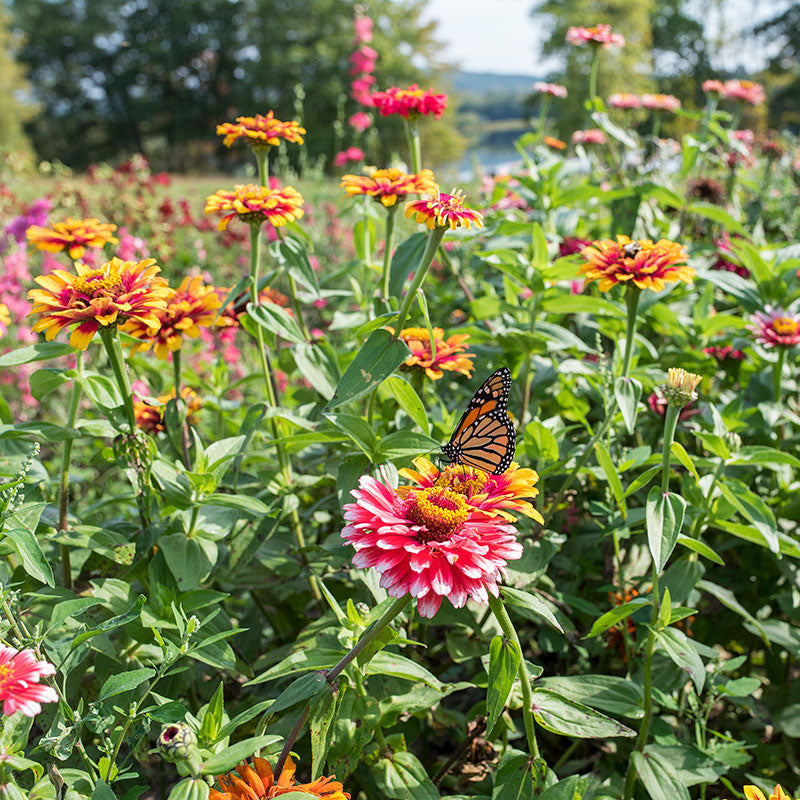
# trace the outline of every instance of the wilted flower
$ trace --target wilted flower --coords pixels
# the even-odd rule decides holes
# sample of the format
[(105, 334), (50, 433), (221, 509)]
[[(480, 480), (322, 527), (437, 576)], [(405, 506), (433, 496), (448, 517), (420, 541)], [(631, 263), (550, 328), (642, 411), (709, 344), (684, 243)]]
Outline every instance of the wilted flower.
[(641, 98), (641, 103), (644, 108), (650, 110), (656, 110), (674, 112), (681, 108), (681, 102), (676, 96), (665, 94), (644, 94)]
[[(445, 339), (443, 328), (433, 327), (435, 351), (431, 349), (431, 342), (427, 328), (406, 328), (401, 331), (398, 338), (405, 342), (412, 354), (404, 363), (405, 368), (423, 370), (429, 379), (437, 380), (443, 377), (445, 371), (454, 371), (470, 377), (473, 369), (472, 359), (474, 354), (467, 353), (466, 339), (470, 338), (468, 334), (455, 334)], [(388, 329), (394, 334), (394, 329)]]
[(591, 144), (597, 144), (601, 145), (606, 143), (606, 138), (604, 132), (600, 129), (587, 129), (583, 130), (577, 130), (572, 133), (571, 137), (572, 143)]
[(55, 674), (57, 668), (46, 661), (38, 661), (35, 653), (32, 649), (17, 650), (11, 646), (0, 645), (0, 699), (3, 703), (3, 712), (7, 717), (18, 711), (28, 717), (33, 717), (42, 712), (41, 704), (59, 701), (56, 689), (39, 683), (42, 677)]
[(694, 270), (686, 264), (687, 254), (684, 246), (672, 241), (664, 239), (654, 242), (645, 239), (633, 241), (628, 236), (618, 235), (616, 241), (608, 240), (595, 241), (581, 252), (588, 261), (580, 269), (587, 281), (597, 280), (600, 291), (607, 291), (619, 283), (630, 283), (640, 289), (662, 290), (667, 284), (679, 281), (691, 283), (695, 274)]
[(355, 175), (349, 174), (342, 177), (340, 185), (344, 188), (348, 195), (369, 195), (387, 207), (394, 206), (399, 198), (414, 194), (425, 194), (437, 192), (438, 187), (435, 181), (433, 172), (429, 169), (424, 169), (416, 174), (407, 174), (396, 168), (374, 170), (370, 175)]
[(608, 97), (608, 104), (612, 107), (622, 109), (635, 109), (640, 108), (642, 102), (638, 95), (626, 92), (624, 93), (614, 93)]
[(483, 216), (478, 212), (465, 207), (463, 203), (465, 198), (462, 192), (454, 190), (454, 194), (446, 194), (437, 191), (432, 198), (425, 200), (412, 201), (406, 204), (405, 211), (406, 217), (410, 218), (414, 216), (417, 223), (424, 224), (430, 229), (439, 228), (448, 228), (454, 230), (459, 227), (469, 228), (473, 224), (478, 228), (483, 227)]
[(545, 136), (543, 140), (544, 144), (556, 150), (565, 150), (567, 146), (565, 142), (561, 140), (551, 136)]
[(754, 105), (759, 105), (765, 102), (766, 96), (762, 84), (747, 80), (727, 80), (724, 85), (723, 96), (727, 99), (732, 99), (739, 100)]
[(350, 800), (350, 794), (343, 791), (342, 783), (335, 781), (335, 776), (319, 778), (309, 783), (299, 783), (295, 779), (296, 766), (290, 756), (276, 782), (271, 765), (263, 758), (253, 757), (252, 765), (245, 763), (238, 767), (236, 773), (232, 772), (217, 778), (222, 790), (210, 789), (209, 800), (265, 800), (289, 793), (300, 793), (307, 794), (310, 800)]
[(763, 156), (771, 160), (778, 160), (783, 156), (785, 149), (781, 141), (773, 138), (760, 138), (758, 141), (758, 148)]
[(284, 122), (275, 118), (272, 109), (265, 115), (257, 115), (253, 117), (237, 117), (235, 123), (226, 123), (218, 124), (216, 130), (217, 134), (225, 137), (222, 143), (228, 148), (238, 139), (243, 138), (253, 149), (264, 149), (279, 145), (281, 140), (299, 144), (303, 144), (303, 135), (307, 131), (296, 121)]
[(497, 583), (503, 576), (507, 561), (518, 559), (522, 554), (522, 547), (516, 540), (514, 527), (470, 505), (464, 495), (447, 488), (412, 489), (403, 496), (369, 476), (362, 476), (357, 490), (351, 492), (357, 501), (344, 505), (344, 517), (348, 523), (340, 535), (357, 549), (351, 563), (358, 568), (374, 567), (381, 575), (380, 585), (394, 598), (410, 594), (417, 599), (417, 609), (421, 616), (429, 618), (435, 615), (445, 597), (457, 608), (463, 607), (469, 597), (486, 605), (490, 593), (497, 598), (499, 592)]
[(205, 213), (228, 212), (220, 221), (217, 228), (224, 231), (233, 217), (238, 216), (243, 222), (259, 226), (266, 220), (276, 227), (282, 226), (303, 216), (303, 198), (297, 190), (290, 186), (274, 189), (253, 185), (236, 185), (233, 191), (219, 190), (206, 198)]
[(348, 162), (358, 162), (363, 160), (365, 154), (360, 148), (354, 147), (350, 147), (336, 154), (334, 158), (334, 166), (341, 167), (347, 165)]
[[(536, 486), (540, 476), (533, 470), (524, 468), (513, 462), (503, 474), (492, 474), (463, 465), (451, 464), (441, 470), (426, 458), (418, 457), (413, 462), (416, 469), (404, 468), (398, 471), (401, 475), (423, 488), (445, 488), (463, 496), (468, 504), (491, 515), (496, 515), (511, 522), (517, 521), (510, 511), (521, 513), (543, 524), (544, 520), (527, 498), (535, 499), (540, 492)], [(400, 487), (397, 492), (404, 496), (413, 491), (413, 487)]]
[(48, 341), (53, 339), (60, 330), (78, 323), (70, 335), (70, 346), (84, 351), (100, 327), (110, 327), (129, 320), (134, 320), (145, 326), (157, 328), (160, 324), (157, 314), (166, 307), (168, 299), (173, 293), (164, 279), (158, 276), (160, 269), (153, 258), (135, 262), (114, 258), (98, 269), (92, 269), (81, 263), (75, 263), (76, 274), (57, 269), (47, 275), (35, 277), (35, 281), (41, 288), (28, 291), (28, 298), (35, 301), (31, 313), (40, 317), (33, 326), (33, 331), (44, 332)]
[(782, 307), (777, 308), (767, 305), (763, 312), (757, 312), (751, 316), (752, 324), (747, 327), (755, 334), (758, 342), (766, 348), (776, 347), (789, 347), (800, 344), (800, 315), (786, 311)]
[(669, 368), (667, 380), (662, 390), (668, 405), (679, 408), (683, 408), (698, 398), (696, 389), (703, 377), (680, 368)]
[(566, 35), (566, 41), (571, 44), (580, 46), (588, 43), (592, 45), (598, 45), (607, 48), (624, 46), (625, 40), (621, 34), (612, 33), (610, 25), (605, 24), (599, 24), (593, 27), (570, 27)]
[(568, 93), (565, 86), (553, 83), (539, 82), (534, 82), (533, 87), (534, 91), (544, 94), (559, 98), (566, 98)]
[[(165, 431), (164, 414), (166, 404), (176, 397), (174, 386), (169, 393), (158, 397), (158, 405), (153, 405), (142, 400), (134, 402), (134, 409), (137, 426), (150, 435)], [(182, 387), (181, 392), (181, 397), (185, 403), (187, 409), (186, 420), (189, 425), (197, 425), (196, 415), (203, 405), (201, 398), (190, 387)]]
[(49, 228), (33, 225), (27, 228), (26, 233), (28, 241), (39, 249), (49, 252), (59, 252), (66, 250), (71, 258), (78, 259), (83, 256), (87, 248), (102, 248), (108, 243), (117, 243), (117, 239), (112, 235), (118, 226), (108, 223), (100, 223), (98, 219), (94, 218), (78, 220), (68, 217), (64, 221), (55, 223)]
[(724, 205), (727, 199), (725, 187), (718, 181), (712, 178), (704, 176), (701, 176), (689, 182), (687, 189), (687, 196), (703, 201), (713, 203), (719, 205)]
[(135, 319), (130, 320), (123, 326), (123, 330), (141, 342), (133, 347), (138, 350), (147, 350), (152, 346), (157, 357), (166, 360), (171, 352), (180, 349), (183, 337), (196, 338), (200, 336), (200, 327), (208, 327), (213, 324), (221, 302), (216, 290), (213, 286), (204, 285), (200, 276), (186, 276), (167, 302), (166, 308), (154, 314), (158, 319), (158, 326), (148, 326)]
[(380, 91), (372, 93), (372, 102), (382, 116), (386, 117), (394, 114), (398, 114), (407, 119), (427, 115), (433, 115), (436, 119), (440, 118), (447, 105), (447, 94), (436, 94), (432, 89), (422, 91), (416, 83), (406, 89), (391, 87), (385, 91)]

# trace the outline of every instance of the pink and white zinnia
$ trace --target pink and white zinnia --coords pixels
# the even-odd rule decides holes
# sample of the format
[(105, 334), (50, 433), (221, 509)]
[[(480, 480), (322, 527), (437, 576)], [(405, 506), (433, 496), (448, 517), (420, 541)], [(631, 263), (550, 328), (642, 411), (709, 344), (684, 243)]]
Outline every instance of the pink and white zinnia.
[(54, 674), (56, 670), (53, 665), (45, 661), (37, 661), (33, 650), (27, 649), (20, 651), (8, 646), (0, 646), (0, 699), (3, 703), (3, 713), (8, 716), (20, 711), (24, 716), (33, 717), (42, 712), (41, 703), (57, 702), (58, 693), (51, 687), (38, 683), (41, 677)]
[(497, 583), (505, 574), (506, 562), (522, 557), (522, 547), (516, 540), (514, 526), (469, 505), (463, 495), (442, 487), (412, 490), (404, 497), (370, 476), (362, 476), (357, 490), (351, 492), (357, 501), (344, 505), (344, 518), (348, 522), (341, 535), (357, 550), (351, 562), (358, 568), (374, 567), (382, 576), (380, 583), (393, 598), (409, 594), (417, 599), (417, 607), (421, 616), (429, 618), (435, 615), (445, 597), (457, 608), (463, 607), (469, 597), (486, 605), (489, 593), (496, 598), (499, 592)]

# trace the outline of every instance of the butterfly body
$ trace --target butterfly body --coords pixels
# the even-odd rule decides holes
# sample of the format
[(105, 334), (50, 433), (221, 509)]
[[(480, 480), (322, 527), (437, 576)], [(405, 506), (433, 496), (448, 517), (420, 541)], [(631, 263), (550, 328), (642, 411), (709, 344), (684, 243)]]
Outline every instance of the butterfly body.
[(516, 434), (507, 410), (511, 381), (510, 371), (504, 367), (494, 371), (474, 394), (448, 442), (442, 449), (444, 455), (453, 463), (475, 468), (489, 473), (498, 474), (505, 472), (513, 461)]

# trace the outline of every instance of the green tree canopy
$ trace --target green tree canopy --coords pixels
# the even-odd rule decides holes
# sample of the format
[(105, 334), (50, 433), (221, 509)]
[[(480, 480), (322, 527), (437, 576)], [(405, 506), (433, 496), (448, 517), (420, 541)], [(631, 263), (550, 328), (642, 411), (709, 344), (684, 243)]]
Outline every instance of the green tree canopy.
[(29, 153), (30, 143), (24, 131), (23, 124), (35, 114), (35, 106), (30, 102), (25, 102), (23, 98), (30, 95), (30, 87), (26, 79), (24, 67), (14, 58), (19, 46), (18, 37), (14, 36), (9, 29), (9, 16), (4, 8), (0, 5), (0, 75), (3, 79), (0, 83), (0, 152), (16, 152)]

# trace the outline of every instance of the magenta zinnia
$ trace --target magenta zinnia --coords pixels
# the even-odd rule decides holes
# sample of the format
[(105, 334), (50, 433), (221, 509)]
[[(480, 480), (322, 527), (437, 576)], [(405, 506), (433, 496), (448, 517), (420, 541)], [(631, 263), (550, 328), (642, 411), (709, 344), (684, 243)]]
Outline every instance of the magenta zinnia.
[(374, 92), (371, 97), (373, 105), (383, 117), (397, 114), (407, 119), (428, 115), (433, 115), (436, 119), (440, 118), (447, 105), (447, 95), (435, 93), (432, 89), (423, 90), (415, 83), (406, 89), (391, 87), (385, 91)]
[(499, 596), (498, 581), (503, 577), (507, 562), (522, 557), (522, 547), (515, 539), (515, 527), (470, 505), (463, 495), (446, 488), (411, 489), (404, 498), (396, 491), (369, 476), (363, 476), (352, 493), (357, 501), (344, 506), (344, 518), (348, 522), (341, 535), (357, 550), (351, 562), (358, 568), (375, 568), (381, 575), (380, 583), (392, 597), (400, 597), (409, 594), (417, 599), (417, 607), (421, 616), (430, 618), (439, 610), (443, 598), (448, 598), (455, 608), (464, 607), (468, 597), (486, 605), (489, 595)]
[(9, 646), (0, 646), (0, 698), (3, 702), (3, 713), (8, 716), (18, 711), (28, 717), (34, 717), (42, 711), (41, 704), (59, 701), (56, 690), (39, 682), (42, 677), (55, 674), (56, 668), (47, 661), (38, 661), (33, 650), (27, 649), (19, 651)]
[(483, 217), (480, 213), (465, 207), (463, 203), (465, 198), (462, 192), (454, 190), (454, 194), (448, 194), (437, 192), (431, 199), (424, 199), (407, 203), (405, 209), (405, 217), (415, 217), (416, 222), (426, 225), (429, 229), (440, 228), (449, 228), (454, 230), (458, 227), (464, 227), (468, 229), (473, 224), (478, 228), (483, 227)]
[(238, 216), (242, 221), (252, 225), (261, 225), (266, 220), (276, 227), (282, 226), (303, 216), (303, 198), (297, 190), (290, 186), (274, 189), (253, 185), (236, 185), (233, 191), (219, 190), (206, 198), (205, 213), (228, 212), (218, 223), (219, 230), (225, 230), (233, 217)]
[(774, 308), (768, 305), (763, 312), (756, 312), (751, 318), (752, 324), (748, 327), (754, 333), (760, 344), (767, 348), (776, 347), (789, 347), (800, 344), (800, 315), (786, 311), (782, 308)]

